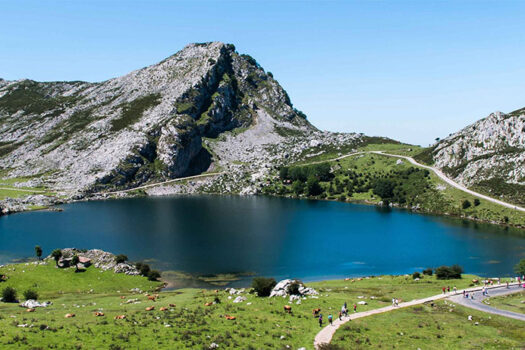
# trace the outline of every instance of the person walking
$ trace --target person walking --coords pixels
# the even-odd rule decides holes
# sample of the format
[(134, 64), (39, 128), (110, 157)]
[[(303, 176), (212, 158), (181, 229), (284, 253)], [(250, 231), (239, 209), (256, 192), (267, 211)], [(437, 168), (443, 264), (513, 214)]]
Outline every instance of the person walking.
[(457, 289), (455, 285), (453, 288), (454, 295), (455, 294), (457, 294)]
[(342, 316), (342, 311), (339, 311), (338, 317), (341, 322)]
[(463, 289), (463, 297), (465, 297), (466, 293), (465, 289), (464, 291)]
[(355, 313), (356, 311), (357, 313), (357, 305), (354, 303), (353, 308)]
[(507, 280), (506, 284), (506, 288), (509, 289), (509, 283)]
[(319, 326), (322, 327), (323, 320), (322, 315), (323, 314), (320, 314), (318, 319), (319, 323)]
[(395, 307), (395, 298), (392, 298), (392, 306)]
[(442, 290), (443, 294), (446, 294), (446, 287), (442, 287)]
[(332, 314), (329, 314), (328, 316), (328, 320), (330, 325), (333, 325), (333, 319)]
[(447, 286), (447, 292), (450, 293), (450, 286)]
[(398, 307), (399, 305), (399, 301), (396, 297), (395, 302), (395, 306)]

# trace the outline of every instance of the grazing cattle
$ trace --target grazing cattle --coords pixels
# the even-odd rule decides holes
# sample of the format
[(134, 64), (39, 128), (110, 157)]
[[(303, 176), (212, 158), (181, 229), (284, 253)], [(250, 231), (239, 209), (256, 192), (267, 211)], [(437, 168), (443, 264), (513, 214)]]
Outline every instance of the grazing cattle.
[(117, 320), (121, 320), (126, 318), (126, 316), (124, 315), (118, 315), (113, 319)]
[(208, 306), (210, 306), (214, 304), (212, 302), (208, 302), (203, 305)]
[(317, 309), (313, 309), (313, 316), (316, 317), (318, 316), (321, 310), (320, 308), (315, 308)]
[(177, 305), (173, 304), (169, 304), (169, 307), (174, 307)]
[(144, 310), (148, 311), (152, 311), (156, 308), (153, 306), (149, 306), (151, 307), (148, 307)]
[(156, 301), (156, 297), (154, 296), (148, 296), (148, 300), (156, 302), (154, 301)]
[(477, 284), (479, 283), (479, 280), (475, 279), (474, 280), (473, 278), (472, 283)]
[(292, 312), (292, 307), (289, 305), (284, 305), (284, 311), (290, 313)]
[(27, 307), (26, 312), (35, 312), (35, 308), (28, 308)]
[(234, 320), (237, 318), (235, 316), (225, 315), (225, 318), (228, 320)]
[(215, 291), (214, 289), (214, 293), (218, 293), (220, 291), (216, 289)]
[(125, 299), (125, 296), (121, 296), (120, 299)]
[(160, 311), (166, 311), (169, 309), (166, 307), (162, 307), (161, 306)]
[(71, 318), (77, 316), (73, 313), (69, 313), (65, 315), (65, 318)]
[(95, 311), (94, 316), (99, 317), (104, 316), (106, 315), (102, 312), (96, 312)]

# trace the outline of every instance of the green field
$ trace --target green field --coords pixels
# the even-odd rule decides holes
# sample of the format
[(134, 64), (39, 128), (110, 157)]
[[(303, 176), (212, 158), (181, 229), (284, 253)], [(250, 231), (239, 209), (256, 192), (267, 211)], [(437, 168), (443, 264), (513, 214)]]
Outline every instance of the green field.
[[(525, 334), (523, 321), (488, 314), (453, 304), (449, 301), (444, 300), (436, 302), (433, 306), (429, 303), (351, 321), (341, 327), (336, 333), (332, 341), (333, 349), (458, 349), (522, 349), (525, 345)], [(468, 320), (468, 315), (472, 315), (472, 321)]]
[[(160, 283), (148, 282), (146, 278), (99, 271), (92, 266), (82, 273), (75, 273), (73, 269), (56, 269), (53, 261), (43, 265), (31, 263), (4, 266), (0, 268), (0, 273), (8, 276), (7, 282), (0, 282), (0, 289), (10, 286), (16, 288), (20, 298), (23, 291), (30, 288), (38, 292), (42, 301), (48, 300), (54, 303), (47, 308), (39, 308), (30, 314), (16, 304), (0, 303), (0, 348), (29, 348), (38, 349), (61, 348), (97, 349), (101, 348), (122, 349), (138, 349), (208, 348), (212, 342), (219, 344), (220, 348), (266, 349), (312, 347), (314, 337), (320, 328), (311, 310), (320, 307), (325, 317), (331, 312), (335, 316), (345, 301), (350, 305), (364, 299), (369, 305), (358, 306), (358, 312), (389, 305), (393, 296), (403, 301), (439, 294), (442, 286), (449, 285), (460, 289), (471, 285), (472, 276), (464, 276), (462, 280), (438, 281), (433, 277), (425, 276), (421, 281), (414, 281), (411, 276), (385, 276), (359, 279), (316, 282), (306, 284), (321, 292), (317, 298), (311, 297), (302, 300), (300, 305), (292, 303), (293, 314), (283, 312), (283, 306), (290, 303), (287, 298), (261, 298), (247, 292), (241, 294), (248, 299), (241, 303), (232, 303), (236, 295), (231, 296), (223, 289), (216, 291), (211, 290), (189, 289), (161, 292), (158, 301), (152, 302), (143, 294), (152, 292)], [(129, 291), (133, 288), (139, 288), (144, 292), (138, 295)], [(114, 320), (115, 315), (127, 315), (125, 320)], [(96, 311), (104, 312), (104, 317), (94, 317)], [(64, 318), (66, 313), (75, 313), (75, 318)], [(215, 300), (221, 301), (208, 307), (204, 304)], [(147, 306), (156, 306), (154, 311), (144, 311)], [(226, 320), (225, 315), (235, 316), (237, 320)], [(126, 301), (135, 299), (138, 303), (127, 304)], [(167, 307), (169, 311), (159, 311), (160, 307)]]
[(506, 295), (504, 296), (493, 297), (485, 299), (483, 302), (493, 307), (514, 312), (521, 313), (525, 314), (525, 291), (521, 291), (520, 293)]

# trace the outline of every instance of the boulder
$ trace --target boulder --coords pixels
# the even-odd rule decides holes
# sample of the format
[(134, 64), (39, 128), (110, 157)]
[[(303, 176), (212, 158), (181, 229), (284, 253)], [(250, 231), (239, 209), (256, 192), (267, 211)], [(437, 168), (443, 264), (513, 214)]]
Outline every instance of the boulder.
[(233, 303), (239, 303), (243, 302), (247, 300), (247, 298), (243, 296), (237, 296), (233, 301)]
[(288, 290), (289, 286), (293, 283), (299, 283), (298, 293), (299, 292), (298, 297), (308, 295), (318, 295), (318, 292), (311, 288), (305, 287), (303, 283), (298, 280), (287, 279), (279, 281), (276, 285), (272, 290), (269, 297), (279, 296), (284, 297), (288, 295)]
[(31, 299), (29, 299), (19, 305), (21, 307), (28, 309), (33, 309), (37, 307), (46, 307), (52, 304), (53, 303), (49, 301), (47, 302), (39, 303), (38, 301)]

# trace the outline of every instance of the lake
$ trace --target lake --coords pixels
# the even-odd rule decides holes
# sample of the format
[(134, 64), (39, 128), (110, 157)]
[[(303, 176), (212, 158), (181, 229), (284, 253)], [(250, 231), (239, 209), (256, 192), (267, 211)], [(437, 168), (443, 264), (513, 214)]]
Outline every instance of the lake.
[[(463, 266), (466, 272), (486, 276), (508, 276), (519, 259), (525, 257), (525, 237), (518, 230), (442, 217), (412, 213), (408, 211), (345, 203), (252, 196), (202, 196), (141, 198), (73, 203), (61, 206), (63, 212), (30, 212), (0, 217), (0, 264), (33, 255), (34, 245), (41, 245), (46, 256), (54, 248), (74, 247), (88, 249), (97, 248), (119, 254), (127, 254), (132, 261), (147, 260), (158, 269), (182, 271), (197, 274), (244, 272), (280, 278), (291, 277), (312, 280), (369, 275), (410, 273), (428, 267), (456, 264)], [(247, 284), (247, 277), (236, 284)]]

